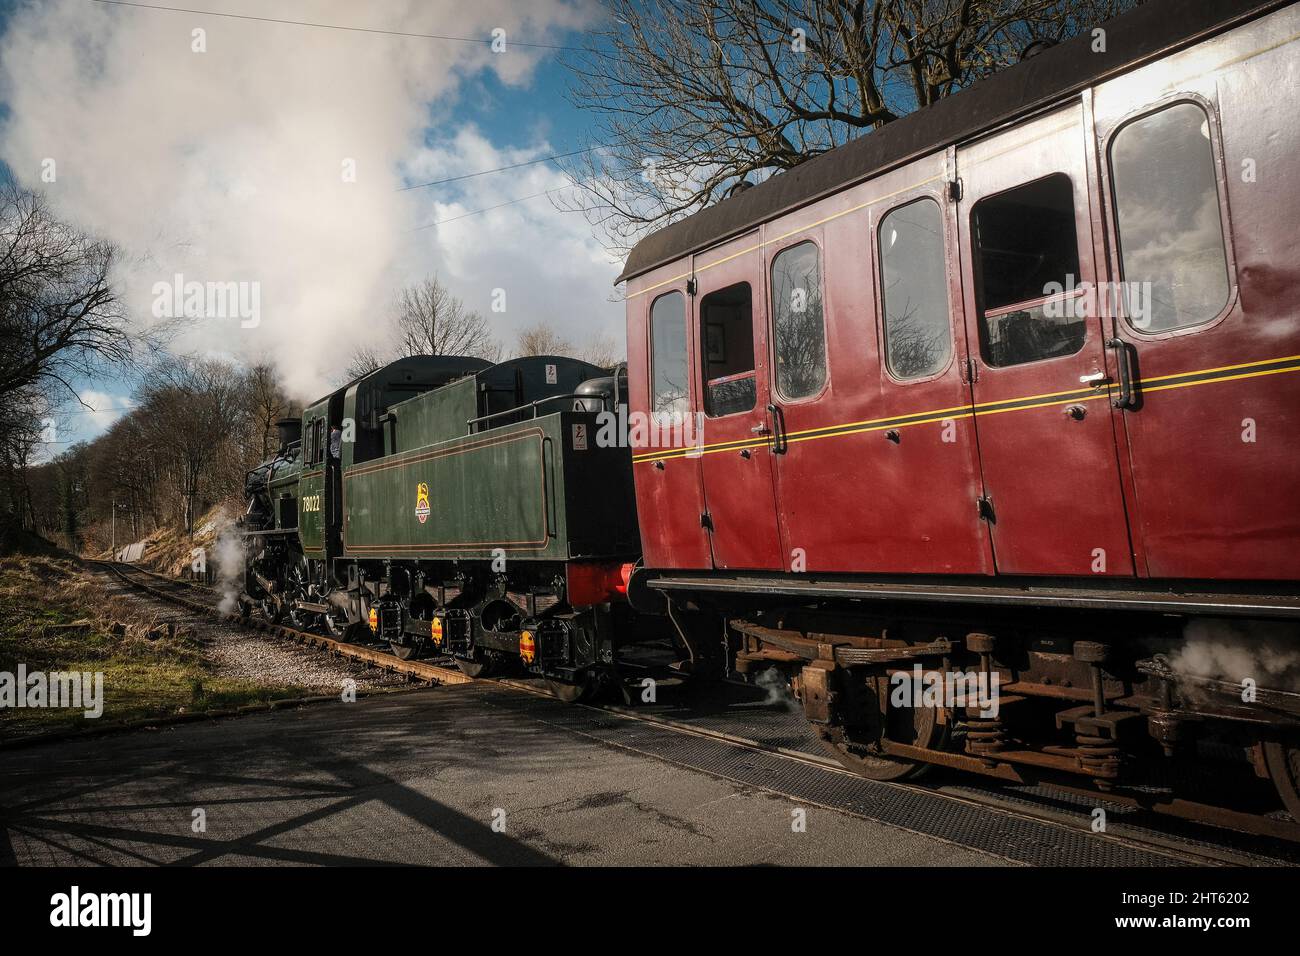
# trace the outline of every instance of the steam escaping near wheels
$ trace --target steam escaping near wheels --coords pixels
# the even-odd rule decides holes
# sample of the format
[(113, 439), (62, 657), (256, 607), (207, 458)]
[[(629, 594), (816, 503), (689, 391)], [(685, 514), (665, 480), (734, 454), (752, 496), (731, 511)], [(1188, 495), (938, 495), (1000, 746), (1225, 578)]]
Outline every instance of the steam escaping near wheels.
[(244, 582), (246, 553), (243, 537), (233, 526), (228, 526), (218, 535), (213, 551), (217, 576), (216, 586), (222, 596), (217, 610), (224, 614), (233, 612), (238, 605)]
[[(1240, 684), (1248, 679), (1260, 687), (1300, 694), (1300, 624), (1284, 621), (1237, 620), (1208, 618), (1191, 618), (1184, 629), (1185, 644), (1169, 655), (1169, 663), (1178, 677), (1209, 678)], [(1191, 693), (1195, 695), (1194, 682), (1188, 682)]]
[(766, 696), (762, 706), (777, 708), (784, 710), (792, 710), (797, 706), (797, 702), (792, 694), (788, 678), (780, 668), (772, 667), (760, 672), (755, 678), (753, 684), (765, 692)]

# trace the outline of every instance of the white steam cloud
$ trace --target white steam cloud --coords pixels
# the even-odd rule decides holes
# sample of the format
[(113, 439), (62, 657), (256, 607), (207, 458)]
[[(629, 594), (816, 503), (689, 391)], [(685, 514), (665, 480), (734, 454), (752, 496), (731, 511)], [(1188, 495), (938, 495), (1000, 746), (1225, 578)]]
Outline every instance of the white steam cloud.
[(213, 546), (213, 553), (216, 566), (216, 581), (217, 589), (221, 594), (218, 611), (224, 614), (233, 613), (238, 605), (238, 597), (242, 590), (244, 569), (246, 557), (243, 539), (234, 524), (228, 524), (220, 533)]
[[(196, 5), (215, 11), (415, 33), (490, 38), (497, 27), (506, 30), (507, 52), (494, 54), (487, 44), (382, 35), (108, 5), (85, 0), (53, 0), (19, 6), (0, 38), (0, 99), (10, 111), (0, 124), (0, 156), (22, 184), (44, 190), (58, 213), (123, 247), (120, 287), (135, 318), (152, 322), (153, 286), (181, 274), (187, 282), (259, 283), (260, 323), (245, 329), (236, 318), (188, 321), (173, 347), (244, 359), (276, 359), (298, 397), (315, 397), (335, 382), (361, 336), (373, 331), (400, 286), (434, 272), (471, 307), (489, 316), (508, 348), (519, 327), (546, 318), (578, 342), (596, 328), (621, 340), (619, 308), (608, 301), (615, 271), (581, 215), (560, 213), (544, 198), (421, 231), (417, 227), (565, 183), (557, 169), (544, 165), (431, 190), (398, 191), (405, 181), (444, 178), (563, 150), (545, 137), (545, 103), (516, 125), (534, 132), (535, 148), (526, 153), (500, 151), (479, 133), (463, 85), (490, 71), (506, 85), (527, 85), (546, 50), (510, 45), (512, 40), (565, 45), (599, 13), (590, 1), (384, 0), (370, 2), (283, 0), (274, 4), (211, 0)], [(507, 289), (507, 313), (491, 315), (492, 289)], [(194, 51), (199, 29), (207, 52)]]
[(766, 695), (762, 705), (783, 710), (790, 710), (796, 703), (789, 687), (789, 683), (784, 673), (778, 667), (769, 667), (758, 674), (754, 680), (754, 685), (764, 691)]
[(1185, 643), (1170, 656), (1170, 663), (1177, 674), (1193, 677), (1210, 678), (1237, 683), (1249, 678), (1262, 688), (1300, 692), (1300, 628), (1288, 622), (1241, 622), (1211, 619), (1191, 619), (1184, 629)]

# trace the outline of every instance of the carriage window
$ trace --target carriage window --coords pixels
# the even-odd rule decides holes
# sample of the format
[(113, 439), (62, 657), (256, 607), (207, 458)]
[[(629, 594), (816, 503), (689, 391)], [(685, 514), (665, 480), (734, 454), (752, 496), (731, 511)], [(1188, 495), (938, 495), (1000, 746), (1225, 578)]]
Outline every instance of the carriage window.
[(674, 291), (655, 299), (651, 309), (651, 340), (652, 360), (651, 364), (653, 388), (651, 411), (656, 416), (685, 416), (689, 411), (687, 342), (684, 298), (682, 293)]
[(922, 199), (897, 208), (883, 218), (879, 227), (880, 263), (887, 367), (899, 379), (919, 378), (936, 373), (948, 363), (951, 352), (950, 315), (940, 206), (933, 199)]
[(751, 290), (749, 283), (742, 282), (708, 294), (701, 301), (700, 310), (705, 397), (705, 411), (711, 418), (751, 410), (756, 403)]
[(797, 400), (817, 394), (823, 387), (827, 377), (825, 338), (818, 247), (812, 242), (805, 241), (780, 252), (772, 262), (772, 316), (775, 341), (776, 385), (781, 395), (788, 399)]
[(972, 212), (972, 226), (978, 270), (981, 352), (990, 366), (1008, 366), (1077, 353), (1086, 340), (1086, 317), (1076, 300), (1079, 265), (1072, 183), (1066, 174), (1056, 174), (979, 201)]
[(1198, 105), (1182, 102), (1133, 121), (1119, 131), (1110, 148), (1126, 314), (1131, 325), (1142, 331), (1157, 332), (1203, 324), (1217, 317), (1227, 303), (1230, 285), (1208, 118)]

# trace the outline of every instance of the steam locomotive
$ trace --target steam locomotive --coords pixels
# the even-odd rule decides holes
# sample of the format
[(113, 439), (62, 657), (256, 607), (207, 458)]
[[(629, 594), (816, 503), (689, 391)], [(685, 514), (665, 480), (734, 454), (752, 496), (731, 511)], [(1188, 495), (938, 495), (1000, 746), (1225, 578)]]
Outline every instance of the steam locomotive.
[(299, 628), (319, 627), (338, 638), (385, 641), (400, 658), (431, 652), (451, 655), (470, 676), (480, 676), (514, 663), (553, 682), (557, 693), (574, 699), (592, 688), (612, 662), (617, 621), (627, 613), (625, 571), (640, 553), (631, 488), (631, 459), (624, 440), (597, 441), (600, 415), (614, 412), (627, 378), (570, 358), (542, 355), (493, 364), (473, 358), (415, 356), (382, 367), (311, 404), (299, 420), (281, 422), (281, 451), (247, 476), (245, 607), (256, 604), (270, 620), (287, 619)]
[[(1173, 766), (1227, 759), (1271, 784), (1300, 820), (1300, 336), (1300, 127), (1295, 125), (1300, 7), (1258, 0), (1157, 0), (1077, 38), (647, 236), (626, 260), (628, 364), (615, 375), (559, 356), (488, 364), (447, 357), (404, 359), (318, 401), (286, 435), (283, 453), (250, 475), (248, 602), (342, 634), (367, 632), (405, 654), (436, 646), (472, 674), (511, 664), (545, 676), (574, 698), (616, 664), (616, 642), (645, 615), (671, 634), (692, 674), (779, 672), (831, 753), (861, 775), (897, 780), (936, 764), (1018, 781), (1050, 776), (1116, 792)], [(619, 412), (615, 441), (595, 442), (599, 416)], [(329, 433), (352, 423), (335, 459)]]

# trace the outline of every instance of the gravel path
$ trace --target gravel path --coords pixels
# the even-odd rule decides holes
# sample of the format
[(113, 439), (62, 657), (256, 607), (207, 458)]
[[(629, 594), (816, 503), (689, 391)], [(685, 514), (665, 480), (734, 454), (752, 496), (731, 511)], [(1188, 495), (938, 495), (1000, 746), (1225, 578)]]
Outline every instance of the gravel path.
[(200, 644), (203, 656), (218, 677), (305, 688), (316, 694), (340, 694), (345, 680), (354, 680), (358, 691), (406, 685), (406, 677), (375, 668), (368, 668), (346, 658), (338, 658), (229, 623), (213, 621), (166, 602), (138, 592), (107, 572), (104, 576), (110, 593), (120, 595), (138, 615), (137, 620), (155, 620), (161, 623), (173, 622), (189, 631)]

